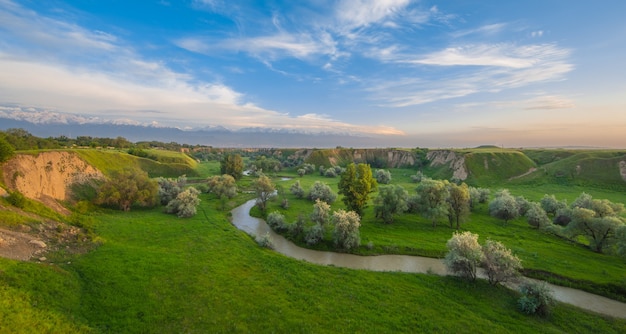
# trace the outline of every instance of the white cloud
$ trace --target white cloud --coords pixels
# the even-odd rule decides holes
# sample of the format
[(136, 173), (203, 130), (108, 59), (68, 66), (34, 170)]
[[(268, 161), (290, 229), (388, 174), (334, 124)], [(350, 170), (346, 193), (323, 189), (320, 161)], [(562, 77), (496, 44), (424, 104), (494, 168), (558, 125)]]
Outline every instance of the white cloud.
[[(5, 37), (0, 47), (0, 103), (26, 107), (30, 106), (49, 111), (86, 115), (91, 118), (128, 119), (144, 123), (157, 122), (161, 124), (192, 125), (198, 127), (209, 125), (220, 125), (236, 129), (250, 126), (308, 129), (316, 131), (339, 131), (385, 133), (397, 131), (386, 127), (365, 127), (325, 118), (298, 117), (262, 108), (246, 100), (245, 96), (232, 88), (219, 82), (197, 81), (191, 74), (174, 71), (163, 62), (145, 59), (123, 41), (112, 35), (102, 32), (88, 30), (74, 24), (45, 17), (5, 0), (0, 6), (7, 10), (0, 12), (0, 19), (3, 23), (0, 38)], [(226, 47), (241, 48), (249, 52), (261, 52), (268, 49), (272, 54), (286, 53), (294, 57), (305, 57), (317, 53), (333, 53), (332, 39), (325, 37), (318, 40), (307, 35), (278, 34), (273, 36), (223, 42)], [(203, 48), (204, 44), (186, 40), (187, 47)], [(55, 57), (41, 57), (42, 49)]]
[(337, 19), (344, 29), (350, 30), (368, 26), (372, 24), (381, 23), (391, 27), (396, 26), (393, 22), (393, 17), (399, 14), (410, 4), (410, 0), (343, 0), (336, 6), (335, 10)]
[(549, 44), (538, 45), (518, 46), (511, 44), (481, 44), (479, 45), (467, 45), (456, 47), (452, 47), (417, 58), (405, 60), (406, 63), (446, 66), (492, 66), (516, 68), (527, 68), (543, 61), (547, 58), (562, 58), (568, 55), (569, 51), (564, 49), (560, 49), (553, 45)]
[[(568, 63), (569, 50), (550, 44), (515, 46), (511, 44), (499, 44), (495, 45), (473, 45), (449, 48), (414, 59), (402, 59), (403, 55), (397, 54), (388, 57), (396, 62), (426, 66), (435, 66), (440, 69), (441, 76), (434, 75), (432, 79), (424, 77), (417, 79), (416, 75), (397, 78), (379, 83), (372, 83), (368, 90), (374, 93), (374, 98), (384, 101), (382, 105), (398, 107), (404, 107), (465, 96), (481, 92), (499, 92), (506, 89), (521, 87), (540, 82), (560, 80), (573, 69), (573, 65)], [(450, 66), (459, 67), (461, 70), (451, 72), (446, 70)]]

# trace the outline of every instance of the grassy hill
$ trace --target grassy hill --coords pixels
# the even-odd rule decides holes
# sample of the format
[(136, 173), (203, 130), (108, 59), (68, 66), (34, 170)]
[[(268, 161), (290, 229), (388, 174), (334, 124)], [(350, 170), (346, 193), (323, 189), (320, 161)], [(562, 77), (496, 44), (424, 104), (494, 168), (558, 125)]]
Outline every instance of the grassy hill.
[(197, 161), (184, 154), (177, 152), (161, 150), (147, 150), (154, 159), (138, 157), (122, 151), (87, 149), (78, 149), (73, 151), (86, 161), (106, 174), (129, 167), (137, 167), (147, 172), (150, 177), (177, 177), (184, 174), (188, 176), (196, 176)]
[(585, 150), (581, 151), (571, 150), (528, 150), (523, 152), (538, 163), (538, 171), (532, 174), (515, 181), (519, 183), (550, 183), (566, 185), (570, 185), (599, 187), (617, 190), (626, 190), (626, 182), (622, 177), (619, 166), (621, 161), (626, 161), (626, 151), (620, 150)]

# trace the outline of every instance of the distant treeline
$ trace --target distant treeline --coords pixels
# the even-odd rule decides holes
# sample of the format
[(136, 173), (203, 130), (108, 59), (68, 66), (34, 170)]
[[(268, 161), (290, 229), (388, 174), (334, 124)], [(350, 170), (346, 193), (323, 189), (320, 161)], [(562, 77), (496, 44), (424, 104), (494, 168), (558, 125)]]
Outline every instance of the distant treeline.
[[(285, 167), (302, 164), (304, 156), (297, 154), (298, 150), (292, 149), (251, 149), (229, 148), (213, 148), (212, 146), (200, 145), (180, 144), (175, 142), (145, 141), (133, 143), (123, 137), (108, 138), (85, 136), (79, 136), (72, 138), (63, 135), (55, 137), (40, 138), (21, 128), (12, 128), (0, 132), (0, 144), (6, 145), (6, 151), (0, 148), (5, 159), (0, 159), (0, 161), (4, 160), (15, 151), (51, 149), (78, 148), (112, 148), (126, 151), (130, 154), (147, 158), (153, 158), (150, 153), (145, 151), (149, 149), (159, 149), (179, 152), (183, 152), (198, 160), (211, 161), (221, 161), (225, 154), (235, 154), (252, 159), (254, 161), (259, 160), (266, 164), (278, 163)], [(268, 159), (263, 161), (262, 156)]]

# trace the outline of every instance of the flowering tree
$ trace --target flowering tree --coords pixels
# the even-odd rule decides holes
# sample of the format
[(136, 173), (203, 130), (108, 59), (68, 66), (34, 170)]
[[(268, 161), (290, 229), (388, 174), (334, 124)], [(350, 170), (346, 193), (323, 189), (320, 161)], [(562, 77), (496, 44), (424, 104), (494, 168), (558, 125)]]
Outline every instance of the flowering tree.
[(358, 247), (360, 244), (360, 234), (359, 230), (360, 224), (360, 217), (356, 212), (352, 211), (339, 210), (333, 213), (332, 220), (335, 226), (333, 234), (334, 242), (337, 247), (347, 250)]
[(482, 250), (480, 245), (478, 242), (478, 235), (468, 231), (460, 233), (455, 232), (452, 237), (447, 243), (448, 252), (445, 257), (444, 261), (449, 271), (462, 277), (472, 280), (476, 280), (476, 271), (482, 260), (483, 256)]

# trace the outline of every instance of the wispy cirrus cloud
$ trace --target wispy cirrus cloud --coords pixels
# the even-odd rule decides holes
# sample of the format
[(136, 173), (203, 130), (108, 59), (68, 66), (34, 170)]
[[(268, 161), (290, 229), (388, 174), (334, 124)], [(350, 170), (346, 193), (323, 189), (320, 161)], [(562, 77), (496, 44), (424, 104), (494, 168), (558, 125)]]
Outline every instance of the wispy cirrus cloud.
[(553, 44), (531, 45), (524, 45), (520, 46), (508, 43), (504, 44), (489, 44), (467, 45), (455, 47), (451, 47), (413, 59), (399, 60), (402, 62), (413, 64), (418, 64), (442, 66), (483, 66), (506, 67), (517, 69), (533, 67), (534, 65), (554, 59), (561, 60), (569, 55), (569, 50), (557, 47)]
[[(145, 58), (128, 42), (113, 34), (90, 30), (72, 22), (45, 16), (27, 9), (13, 2), (2, 0), (0, 4), (0, 19), (3, 23), (0, 34), (0, 103), (9, 103), (22, 111), (32, 107), (40, 111), (81, 114), (90, 119), (132, 119), (143, 124), (154, 122), (183, 126), (221, 125), (235, 129), (254, 126), (298, 129), (314, 131), (368, 132), (384, 134), (396, 131), (387, 127), (365, 127), (329, 118), (318, 117), (311, 123), (312, 117), (301, 117), (262, 108), (249, 101), (245, 95), (218, 81), (199, 80), (193, 74), (175, 71), (164, 61)], [(314, 45), (300, 44), (286, 36), (276, 39), (259, 39), (254, 43), (246, 41), (254, 46), (280, 50), (289, 50), (293, 56), (304, 56), (317, 51)], [(246, 47), (242, 44), (229, 47)], [(47, 53), (52, 57), (41, 57)]]
[[(481, 44), (447, 48), (443, 50), (416, 57), (392, 52), (380, 57), (386, 61), (421, 66), (433, 66), (435, 70), (440, 69), (440, 76), (431, 78), (416, 75), (373, 84), (366, 89), (375, 94), (375, 98), (383, 101), (383, 106), (404, 107), (466, 96), (481, 92), (499, 92), (503, 90), (525, 86), (535, 83), (559, 80), (563, 79), (564, 75), (573, 70), (574, 66), (567, 61), (570, 50), (551, 44), (528, 45), (500, 44)], [(460, 69), (456, 71), (446, 71), (452, 67)]]

